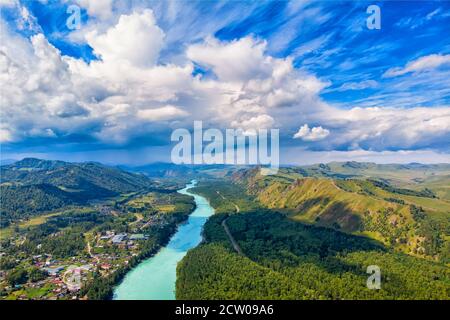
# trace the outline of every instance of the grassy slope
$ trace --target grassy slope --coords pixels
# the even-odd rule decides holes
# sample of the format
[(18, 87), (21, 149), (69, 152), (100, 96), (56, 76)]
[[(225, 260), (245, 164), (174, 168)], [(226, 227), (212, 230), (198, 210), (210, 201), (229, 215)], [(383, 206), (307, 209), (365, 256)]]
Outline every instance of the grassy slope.
[[(443, 199), (408, 195), (389, 191), (361, 178), (348, 180), (324, 178), (298, 178), (298, 174), (290, 169), (282, 169), (276, 176), (262, 176), (256, 171), (241, 173), (234, 177), (235, 181), (240, 182), (247, 186), (248, 191), (256, 196), (260, 203), (269, 208), (281, 210), (289, 214), (290, 218), (294, 220), (338, 229), (342, 231), (362, 234), (378, 240), (387, 245), (392, 246), (404, 252), (414, 255), (438, 258), (437, 254), (448, 257), (448, 253), (442, 252), (448, 246), (442, 245), (441, 241), (448, 241), (447, 232), (449, 224), (450, 203)], [(427, 224), (431, 223), (436, 230), (427, 234), (434, 233), (435, 240), (424, 236), (422, 222), (414, 218), (411, 205), (423, 208), (426, 215)], [(437, 241), (433, 246), (439, 249), (433, 250), (428, 249), (433, 241)]]

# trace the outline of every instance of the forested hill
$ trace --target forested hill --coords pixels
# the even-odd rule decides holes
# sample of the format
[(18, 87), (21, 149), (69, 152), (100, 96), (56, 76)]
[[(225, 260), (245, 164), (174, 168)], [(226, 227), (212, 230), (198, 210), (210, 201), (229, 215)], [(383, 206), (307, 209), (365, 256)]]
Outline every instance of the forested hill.
[(22, 160), (9, 165), (1, 166), (1, 180), (2, 184), (7, 183), (23, 185), (36, 184), (48, 184), (69, 189), (78, 190), (86, 190), (94, 187), (99, 190), (107, 190), (107, 192), (119, 193), (136, 191), (141, 188), (149, 187), (153, 184), (152, 180), (148, 179), (144, 175), (132, 173), (113, 167), (103, 165), (95, 162), (77, 163), (72, 163), (60, 161), (52, 161), (30, 158), (26, 158)]
[(72, 163), (60, 161), (51, 161), (32, 158), (27, 158), (9, 165), (0, 166), (1, 180), (1, 218), (3, 226), (7, 225), (10, 221), (68, 205), (77, 204), (85, 204), (88, 200), (99, 199), (154, 188), (155, 184), (152, 180), (141, 174), (127, 172), (120, 169), (92, 162), (82, 163)]
[[(366, 179), (337, 179), (310, 177), (305, 178), (284, 169), (274, 176), (258, 176), (258, 170), (244, 170), (233, 176), (235, 182), (219, 180), (201, 181), (193, 191), (207, 197), (217, 213), (207, 221), (204, 230), (204, 243), (189, 252), (178, 265), (177, 272), (176, 295), (178, 299), (420, 299), (450, 299), (449, 279), (450, 273), (449, 263), (448, 218), (447, 203), (431, 193), (378, 185)], [(381, 271), (381, 290), (373, 290), (367, 287), (368, 271), (369, 266), (378, 266)], [(425, 207), (418, 206), (419, 202)]]
[[(405, 179), (420, 175), (419, 169), (414, 169), (414, 173), (410, 172), (408, 178), (401, 172), (397, 173), (397, 179), (406, 182), (397, 186), (369, 176), (350, 178), (328, 178), (312, 175), (301, 174), (298, 168), (282, 168), (277, 175), (263, 176), (256, 169), (237, 172), (233, 178), (234, 182), (245, 187), (247, 192), (255, 196), (259, 203), (266, 207), (284, 211), (292, 220), (310, 223), (351, 233), (362, 234), (380, 241), (386, 245), (410, 254), (450, 263), (450, 243), (448, 236), (450, 225), (450, 203), (445, 192), (441, 192), (444, 188), (443, 184), (435, 185), (417, 183), (413, 190)], [(431, 171), (430, 175), (437, 181), (445, 181), (446, 171), (440, 173)], [(358, 168), (369, 166), (357, 163), (351, 163), (354, 168), (358, 164)], [(375, 176), (380, 172), (373, 172)]]

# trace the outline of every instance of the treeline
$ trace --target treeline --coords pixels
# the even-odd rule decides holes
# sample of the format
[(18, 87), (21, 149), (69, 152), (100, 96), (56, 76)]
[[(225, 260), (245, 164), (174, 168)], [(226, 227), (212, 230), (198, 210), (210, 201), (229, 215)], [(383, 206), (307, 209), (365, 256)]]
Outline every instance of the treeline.
[[(214, 216), (206, 223), (204, 232), (206, 243), (189, 252), (179, 265), (177, 270), (176, 299), (450, 299), (450, 272), (448, 267), (443, 264), (437, 263), (395, 252), (370, 239), (344, 233), (331, 229), (307, 225), (292, 221), (283, 214), (266, 210), (227, 216), (227, 225), (246, 256), (238, 255), (232, 248), (220, 223), (227, 215)], [(381, 290), (371, 290), (367, 288), (367, 269), (368, 265), (378, 265), (381, 270)]]

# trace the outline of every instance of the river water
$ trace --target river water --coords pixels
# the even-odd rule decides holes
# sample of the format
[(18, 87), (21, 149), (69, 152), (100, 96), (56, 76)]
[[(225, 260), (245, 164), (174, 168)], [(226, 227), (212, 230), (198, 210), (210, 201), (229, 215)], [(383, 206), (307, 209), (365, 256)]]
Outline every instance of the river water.
[(182, 189), (178, 191), (179, 193), (193, 196), (197, 207), (189, 217), (186, 223), (180, 225), (177, 231), (172, 237), (166, 247), (162, 248), (156, 255), (143, 261), (130, 271), (126, 275), (120, 284), (115, 288), (113, 300), (170, 300), (175, 299), (176, 265), (186, 254), (188, 250), (195, 247), (201, 242), (202, 238), (201, 234), (203, 226), (208, 218), (214, 213), (214, 209), (210, 206), (208, 201), (203, 197), (189, 192), (188, 189), (196, 186), (196, 181), (194, 180)]

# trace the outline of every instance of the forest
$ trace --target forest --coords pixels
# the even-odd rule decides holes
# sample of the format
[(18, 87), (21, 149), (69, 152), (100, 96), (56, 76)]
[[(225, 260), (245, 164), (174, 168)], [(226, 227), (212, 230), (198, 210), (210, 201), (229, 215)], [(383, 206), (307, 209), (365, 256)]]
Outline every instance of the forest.
[[(230, 215), (220, 214), (210, 219), (205, 226), (205, 243), (189, 252), (179, 265), (177, 270), (176, 299), (422, 299), (450, 299), (450, 270), (445, 265), (396, 252), (371, 239), (348, 234), (332, 229), (303, 224), (289, 220), (284, 214), (271, 210), (258, 211)], [(371, 290), (367, 288), (366, 283), (369, 276), (366, 272), (369, 265), (379, 266), (381, 270), (381, 290)], [(233, 249), (220, 223), (226, 218), (227, 224), (245, 256), (237, 254)]]

